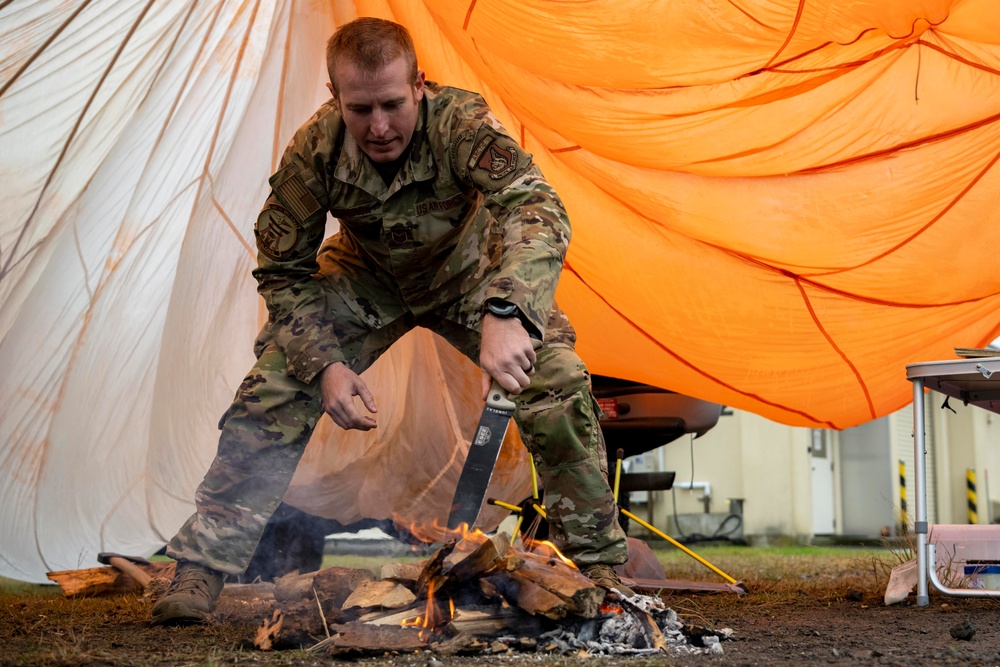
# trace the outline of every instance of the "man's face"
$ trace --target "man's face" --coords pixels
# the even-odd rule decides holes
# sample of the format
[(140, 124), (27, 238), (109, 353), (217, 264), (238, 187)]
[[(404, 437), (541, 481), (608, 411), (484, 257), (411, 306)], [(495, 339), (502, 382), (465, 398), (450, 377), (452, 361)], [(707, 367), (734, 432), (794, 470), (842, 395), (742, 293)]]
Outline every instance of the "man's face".
[(361, 148), (374, 162), (385, 163), (399, 158), (408, 145), (416, 127), (420, 102), (423, 98), (425, 75), (420, 69), (415, 80), (411, 79), (405, 58), (399, 57), (372, 75), (365, 73), (352, 63), (342, 59), (336, 65), (335, 74), (338, 85), (336, 97), (348, 131)]

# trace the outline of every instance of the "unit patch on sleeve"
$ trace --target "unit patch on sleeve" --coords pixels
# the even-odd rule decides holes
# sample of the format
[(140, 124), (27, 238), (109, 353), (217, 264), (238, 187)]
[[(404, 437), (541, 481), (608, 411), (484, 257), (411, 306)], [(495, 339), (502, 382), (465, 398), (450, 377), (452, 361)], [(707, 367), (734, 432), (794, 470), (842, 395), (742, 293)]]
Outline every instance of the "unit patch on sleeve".
[(530, 157), (509, 137), (489, 127), (483, 127), (473, 138), (466, 134), (461, 136), (454, 150), (458, 169), (464, 171), (473, 182), (484, 190), (489, 191), (500, 190), (511, 182), (528, 163)]
[(295, 246), (301, 227), (298, 221), (285, 209), (280, 206), (272, 204), (266, 208), (260, 213), (254, 230), (258, 247), (267, 257), (275, 261), (283, 261)]

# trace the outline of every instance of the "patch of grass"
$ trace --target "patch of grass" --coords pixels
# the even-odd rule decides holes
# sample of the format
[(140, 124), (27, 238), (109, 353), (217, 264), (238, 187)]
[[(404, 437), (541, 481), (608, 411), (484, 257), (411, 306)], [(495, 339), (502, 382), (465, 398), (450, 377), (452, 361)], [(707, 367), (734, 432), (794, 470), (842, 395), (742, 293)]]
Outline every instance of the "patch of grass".
[[(782, 546), (778, 547), (702, 546), (695, 545), (691, 550), (699, 556), (746, 586), (749, 592), (745, 597), (732, 594), (672, 594), (668, 591), (669, 604), (682, 616), (693, 622), (709, 625), (712, 615), (732, 613), (747, 606), (763, 611), (803, 604), (827, 605), (849, 597), (877, 598), (881, 596), (882, 586), (872, 564), (893, 558), (889, 551), (873, 553), (870, 549), (851, 547)], [(720, 582), (724, 579), (704, 565), (675, 547), (654, 549), (669, 579)]]
[[(861, 563), (869, 552), (860, 548), (795, 546), (785, 547), (743, 547), (726, 545), (697, 547), (691, 549), (700, 557), (738, 580), (769, 580), (780, 581), (790, 578), (800, 581), (810, 579), (841, 576), (845, 573), (867, 570), (867, 566), (861, 567)], [(695, 559), (678, 549), (672, 548), (654, 551), (670, 578), (711, 581), (720, 577)]]
[(367, 569), (378, 577), (382, 565), (389, 563), (399, 563), (416, 562), (427, 557), (424, 556), (407, 555), (401, 556), (369, 556), (349, 554), (326, 554), (323, 559), (322, 568), (339, 567), (361, 569)]
[(60, 590), (58, 586), (54, 585), (38, 584), (28, 583), (2, 577), (0, 577), (0, 595), (22, 594), (39, 595), (56, 595), (60, 594)]

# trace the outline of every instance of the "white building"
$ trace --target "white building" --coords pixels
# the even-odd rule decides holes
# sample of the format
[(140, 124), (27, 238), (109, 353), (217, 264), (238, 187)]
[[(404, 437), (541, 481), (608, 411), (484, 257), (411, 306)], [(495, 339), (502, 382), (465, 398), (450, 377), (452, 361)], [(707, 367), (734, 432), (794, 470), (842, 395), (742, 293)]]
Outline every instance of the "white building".
[[(675, 537), (689, 534), (741, 536), (755, 544), (790, 538), (806, 542), (817, 536), (871, 539), (900, 532), (904, 492), (908, 511), (906, 518), (912, 528), (915, 505), (911, 406), (895, 413), (843, 432), (788, 427), (749, 413), (727, 409), (714, 429), (696, 440), (687, 435), (653, 452), (631, 459), (631, 470), (668, 470), (677, 472), (673, 490), (632, 494), (632, 512)], [(1000, 503), (991, 499), (990, 472), (996, 477), (993, 497), (1000, 498), (1000, 416), (951, 399), (948, 404), (954, 411), (940, 409), (945, 396), (931, 392), (925, 396), (927, 433), (928, 520), (940, 523), (969, 523), (968, 509), (967, 470), (973, 470), (978, 524), (1000, 521)]]

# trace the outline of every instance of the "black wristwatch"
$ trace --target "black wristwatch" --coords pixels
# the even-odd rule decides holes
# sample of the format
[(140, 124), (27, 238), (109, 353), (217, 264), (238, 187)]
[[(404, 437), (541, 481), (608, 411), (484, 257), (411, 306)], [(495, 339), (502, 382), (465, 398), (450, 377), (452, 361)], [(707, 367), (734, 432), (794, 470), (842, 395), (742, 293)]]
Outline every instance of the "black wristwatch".
[(488, 313), (500, 318), (511, 318), (519, 316), (519, 310), (516, 304), (497, 298), (486, 300), (485, 307)]

